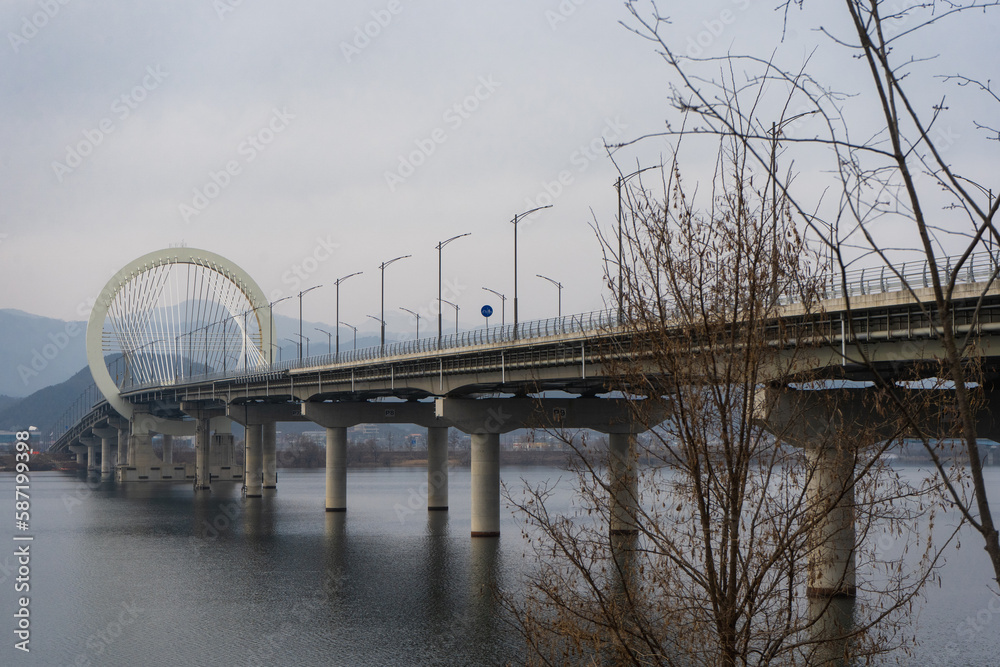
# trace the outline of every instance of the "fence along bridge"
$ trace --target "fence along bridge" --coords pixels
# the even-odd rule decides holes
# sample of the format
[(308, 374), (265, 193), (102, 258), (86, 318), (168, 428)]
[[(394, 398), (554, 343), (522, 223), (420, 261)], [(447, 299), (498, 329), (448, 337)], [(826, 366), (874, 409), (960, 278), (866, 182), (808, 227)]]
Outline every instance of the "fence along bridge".
[[(604, 396), (619, 387), (605, 363), (641, 350), (640, 335), (621, 326), (612, 312), (597, 312), (497, 327), (275, 363), (271, 304), (249, 274), (219, 255), (202, 250), (177, 248), (150, 253), (128, 264), (109, 281), (94, 305), (87, 332), (88, 360), (95, 383), (65, 415), (51, 449), (73, 451), (104, 479), (120, 482), (188, 480), (198, 492), (208, 490), (214, 480), (243, 480), (248, 504), (276, 485), (276, 421), (308, 420), (326, 428), (326, 511), (343, 512), (347, 508), (346, 435), (349, 426), (366, 423), (414, 424), (428, 429), (428, 511), (448, 509), (447, 436), (450, 426), (472, 435), (471, 535), (500, 535), (499, 434), (526, 427), (588, 428), (607, 434), (612, 485), (611, 534), (635, 534), (636, 469), (630, 463), (637, 435), (651, 425), (634, 419), (626, 401)], [(772, 326), (795, 332), (789, 338), (810, 344), (811, 372), (823, 367), (837, 378), (869, 380), (871, 366), (851, 363), (851, 351), (860, 346), (884, 376), (911, 379), (910, 370), (939, 357), (940, 348), (929, 319), (935, 315), (930, 290), (920, 287), (912, 294), (893, 272), (864, 270), (851, 273), (846, 284), (826, 284), (821, 316), (807, 315), (802, 305), (783, 297), (780, 317)], [(1000, 330), (1000, 290), (990, 284), (996, 268), (994, 258), (974, 255), (956, 290), (955, 330), (975, 332), (990, 386), (999, 380), (996, 332)], [(770, 388), (760, 419), (776, 430), (787, 429), (791, 413), (804, 422), (794, 429), (807, 449), (812, 419), (844, 429), (864, 421), (864, 390), (846, 391), (836, 420), (809, 402), (808, 393)], [(809, 592), (815, 596), (854, 595), (854, 529), (850, 513), (834, 513), (817, 530), (840, 545), (809, 562)], [(809, 493), (822, 494), (852, 478), (853, 471), (830, 463)], [(194, 434), (196, 464), (175, 465), (172, 460), (172, 436)], [(913, 264), (899, 269), (908, 284), (929, 286), (928, 266)], [(244, 467), (236, 464), (231, 423), (246, 426)], [(1000, 427), (987, 415), (982, 421), (983, 436), (993, 439)], [(152, 452), (153, 433), (163, 434), (162, 459)], [(529, 397), (557, 389), (575, 398)], [(853, 502), (852, 491), (842, 501)]]

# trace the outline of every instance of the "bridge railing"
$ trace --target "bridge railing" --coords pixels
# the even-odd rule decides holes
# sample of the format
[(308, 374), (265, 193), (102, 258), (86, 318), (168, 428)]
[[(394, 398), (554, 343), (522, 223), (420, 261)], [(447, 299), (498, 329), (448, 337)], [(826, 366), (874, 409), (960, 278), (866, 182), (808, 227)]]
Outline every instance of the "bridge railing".
[(97, 404), (104, 400), (104, 397), (95, 384), (90, 384), (56, 421), (50, 433), (50, 440), (54, 441), (89, 414)]
[[(612, 329), (618, 326), (617, 313), (611, 309), (518, 323), (516, 330), (513, 324), (471, 330), (445, 335), (439, 340), (436, 336), (394, 342), (336, 353), (331, 353), (274, 363), (246, 371), (217, 371), (180, 378), (174, 385), (194, 384), (220, 380), (236, 380), (258, 378), (299, 368), (371, 361), (397, 356), (434, 353), (483, 345), (534, 339), (557, 335)], [(902, 291), (907, 283), (913, 288), (931, 287), (931, 267), (927, 261), (904, 262), (895, 272), (889, 267), (853, 269), (845, 273), (846, 281), (837, 273), (820, 278), (818, 287), (819, 298), (830, 299)], [(989, 253), (977, 253), (970, 256), (957, 278), (964, 283), (983, 282), (993, 277), (998, 265), (998, 257)], [(955, 258), (943, 257), (938, 265), (941, 280), (946, 280), (953, 269)], [(159, 383), (153, 383), (131, 384), (122, 389), (137, 390), (165, 386)], [(781, 304), (798, 303), (799, 295), (789, 294), (778, 299)]]
[[(377, 360), (396, 356), (420, 354), (454, 350), (476, 346), (584, 332), (606, 330), (618, 326), (617, 314), (613, 311), (605, 310), (534, 321), (519, 322), (516, 328), (510, 324), (443, 335), (439, 342), (436, 336), (417, 339), (405, 340), (336, 353), (310, 356), (301, 360), (295, 359), (278, 362), (245, 372), (241, 371), (220, 371), (186, 377), (176, 384), (209, 382), (215, 380), (237, 380), (260, 377), (293, 369), (342, 363), (354, 363)], [(165, 386), (158, 383), (133, 384), (122, 388), (128, 390), (137, 390)]]
[[(894, 270), (888, 266), (853, 269), (845, 272), (843, 281), (840, 274), (828, 274), (822, 278), (819, 287), (819, 297), (826, 299), (833, 299), (903, 291), (908, 284), (911, 289), (929, 288), (933, 285), (932, 272), (929, 261), (922, 260), (903, 263)], [(957, 283), (980, 283), (993, 279), (1000, 264), (1000, 254), (981, 252), (971, 254), (957, 276)], [(948, 281), (958, 258), (942, 256), (937, 262), (939, 278), (943, 282)], [(780, 304), (798, 303), (800, 299), (798, 294), (788, 294), (780, 298)]]

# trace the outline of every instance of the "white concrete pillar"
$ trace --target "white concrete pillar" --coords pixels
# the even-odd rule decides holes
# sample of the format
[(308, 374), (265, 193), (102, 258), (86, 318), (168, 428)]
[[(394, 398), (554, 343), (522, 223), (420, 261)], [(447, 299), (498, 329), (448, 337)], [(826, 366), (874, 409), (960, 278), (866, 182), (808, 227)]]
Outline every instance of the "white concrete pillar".
[(97, 448), (100, 444), (100, 439), (93, 437), (81, 437), (80, 441), (87, 449), (87, 471), (95, 471), (99, 470), (97, 462)]
[(637, 468), (635, 458), (635, 434), (612, 433), (608, 435), (609, 451), (609, 480), (611, 501), (610, 514), (610, 535), (633, 534), (637, 532), (636, 514), (638, 485)]
[(500, 476), (499, 453), (499, 433), (472, 433), (471, 438), (471, 531), (472, 537), (491, 537), (500, 535)]
[(196, 457), (194, 490), (210, 490), (211, 486), (210, 467), (210, 454), (209, 450), (211, 438), (210, 431), (210, 419), (206, 417), (196, 417), (195, 443)]
[(448, 427), (427, 427), (428, 469), (428, 511), (448, 510)]
[(268, 489), (272, 489), (276, 488), (276, 422), (269, 422), (262, 425), (263, 488)]
[(247, 498), (262, 497), (262, 426), (258, 424), (246, 425), (245, 432), (246, 449), (245, 458), (245, 482), (246, 494)]
[(327, 427), (326, 457), (326, 512), (346, 512), (347, 470), (346, 459), (347, 427)]
[(129, 443), (129, 423), (123, 419), (118, 421), (118, 440), (116, 464), (120, 466), (127, 465), (129, 461), (128, 455)]
[(807, 581), (807, 596), (812, 598), (851, 597), (856, 596), (854, 501), (854, 458), (851, 453), (832, 447), (810, 447), (805, 449), (810, 475), (807, 485), (807, 498), (810, 522), (813, 526), (808, 536), (809, 551)]
[(69, 448), (70, 451), (76, 455), (76, 464), (83, 466), (86, 464), (86, 460), (87, 448), (81, 445), (70, 445)]
[(172, 435), (166, 434), (162, 434), (162, 456), (164, 465), (173, 465), (172, 450)]
[(101, 437), (101, 480), (110, 480), (112, 475), (112, 465), (111, 442), (110, 437)]

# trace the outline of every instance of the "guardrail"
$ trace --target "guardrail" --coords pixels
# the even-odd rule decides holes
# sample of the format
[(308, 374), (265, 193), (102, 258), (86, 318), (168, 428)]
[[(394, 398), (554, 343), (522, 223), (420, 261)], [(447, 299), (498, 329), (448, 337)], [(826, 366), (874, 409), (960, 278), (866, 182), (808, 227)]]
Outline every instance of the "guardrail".
[[(248, 379), (307, 367), (373, 361), (398, 356), (453, 351), (480, 345), (507, 343), (542, 338), (555, 335), (610, 330), (619, 326), (617, 313), (609, 309), (554, 318), (518, 323), (516, 330), (513, 324), (466, 331), (442, 336), (402, 341), (337, 353), (331, 353), (264, 365), (247, 371), (219, 371), (177, 378), (172, 382), (151, 382), (122, 386), (124, 390), (132, 391), (215, 381)], [(905, 262), (895, 271), (887, 267), (853, 269), (845, 273), (846, 281), (838, 274), (830, 274), (819, 281), (819, 295), (825, 299), (831, 299), (903, 291), (907, 284), (912, 288), (930, 287), (932, 283), (929, 261)], [(955, 278), (961, 283), (978, 283), (993, 279), (997, 273), (1000, 256), (985, 252), (971, 254)], [(54, 438), (81, 419), (104, 397), (91, 385), (59, 420), (57, 430), (53, 430)], [(938, 263), (941, 280), (949, 280), (956, 258), (946, 257)], [(799, 302), (798, 294), (779, 297), (780, 304), (793, 304)]]
[[(818, 293), (825, 299), (831, 299), (903, 291), (907, 284), (913, 289), (928, 288), (932, 286), (932, 274), (928, 260), (905, 262), (895, 271), (888, 266), (853, 269), (845, 273), (846, 280), (842, 280), (840, 274), (829, 274), (821, 280)], [(976, 283), (990, 281), (996, 276), (1000, 262), (1000, 254), (983, 252), (971, 254), (956, 276), (956, 283)], [(945, 283), (951, 276), (956, 257), (943, 257), (938, 263), (940, 280)], [(787, 295), (778, 301), (784, 304), (798, 303), (798, 295)]]
[(73, 426), (79, 422), (93, 410), (94, 406), (103, 401), (104, 397), (95, 384), (92, 384), (86, 388), (63, 414), (57, 420), (50, 433), (50, 440), (54, 442)]

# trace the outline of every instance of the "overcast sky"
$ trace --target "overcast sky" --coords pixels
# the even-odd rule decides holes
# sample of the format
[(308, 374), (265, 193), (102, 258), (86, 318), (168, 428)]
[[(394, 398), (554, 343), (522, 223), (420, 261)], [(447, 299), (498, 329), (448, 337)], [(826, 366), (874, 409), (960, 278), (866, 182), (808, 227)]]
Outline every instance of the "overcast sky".
[[(386, 311), (398, 329), (406, 322), (399, 306), (429, 312), (437, 294), (437, 241), (471, 231), (444, 250), (446, 289), (462, 308), (463, 328), (481, 325), (480, 305), (501, 306), (483, 285), (512, 296), (512, 216), (538, 204), (554, 203), (519, 229), (519, 284), (522, 320), (555, 316), (557, 290), (535, 273), (563, 281), (563, 313), (601, 309), (608, 303), (597, 241), (588, 223), (613, 224), (616, 207), (614, 168), (599, 146), (656, 131), (678, 116), (666, 106), (670, 74), (651, 46), (618, 24), (629, 17), (622, 2), (605, 0), (518, 0), (483, 2), (188, 0), (155, 3), (9, 0), (0, 6), (4, 40), (0, 48), (0, 248), (5, 284), (0, 305), (64, 319), (86, 319), (85, 307), (118, 268), (147, 252), (181, 243), (223, 254), (248, 271), (269, 295), (282, 296), (321, 283), (325, 287), (305, 298), (307, 320), (333, 322), (333, 282), (338, 276), (365, 271), (341, 287), (341, 319), (372, 330), (378, 309), (380, 261), (412, 254), (386, 271)], [(793, 27), (781, 45), (773, 3), (725, 0), (699, 3), (660, 3), (673, 20), (671, 37), (683, 51), (698, 42), (707, 54), (748, 48), (779, 49), (788, 61), (801, 63), (818, 44), (831, 48), (817, 33)], [(950, 57), (996, 64), (996, 21), (985, 21), (979, 50), (971, 37), (946, 45)], [(666, 145), (651, 141), (618, 154), (624, 166), (656, 164)], [(292, 315), (298, 308), (289, 300), (277, 310)], [(818, 57), (817, 68), (840, 67)]]

